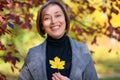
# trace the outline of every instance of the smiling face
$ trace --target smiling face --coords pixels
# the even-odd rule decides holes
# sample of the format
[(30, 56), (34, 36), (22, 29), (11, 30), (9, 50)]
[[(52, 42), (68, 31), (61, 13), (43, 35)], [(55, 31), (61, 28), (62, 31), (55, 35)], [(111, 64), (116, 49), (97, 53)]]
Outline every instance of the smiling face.
[(62, 10), (59, 6), (55, 4), (52, 4), (48, 6), (43, 10), (42, 15), (42, 20), (43, 28), (47, 34), (53, 38), (58, 39), (62, 37), (65, 33), (66, 24), (65, 17), (65, 16)]

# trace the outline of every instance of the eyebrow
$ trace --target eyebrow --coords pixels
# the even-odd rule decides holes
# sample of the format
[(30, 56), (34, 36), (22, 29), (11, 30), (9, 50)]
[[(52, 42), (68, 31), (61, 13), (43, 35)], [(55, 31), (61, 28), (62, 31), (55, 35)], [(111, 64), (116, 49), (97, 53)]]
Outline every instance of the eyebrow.
[[(58, 13), (64, 13), (61, 11), (56, 11), (55, 14)], [(44, 16), (46, 15), (50, 15), (46, 13), (45, 12)]]
[(61, 11), (57, 11), (54, 13), (60, 13), (58, 12), (63, 13), (62, 11)]

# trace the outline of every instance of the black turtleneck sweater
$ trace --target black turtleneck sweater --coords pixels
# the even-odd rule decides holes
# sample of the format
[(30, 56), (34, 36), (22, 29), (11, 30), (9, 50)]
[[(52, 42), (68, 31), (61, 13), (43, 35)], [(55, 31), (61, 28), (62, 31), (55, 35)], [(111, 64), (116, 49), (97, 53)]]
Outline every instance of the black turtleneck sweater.
[(46, 53), (46, 68), (48, 80), (51, 80), (52, 76), (53, 73), (58, 72), (58, 70), (57, 69), (53, 69), (49, 66), (51, 66), (49, 62), (49, 60), (54, 60), (54, 59), (56, 56), (60, 58), (61, 61), (65, 61), (65, 64), (64, 69), (60, 70), (59, 71), (62, 75), (69, 77), (71, 69), (72, 59), (72, 52), (70, 43), (69, 39), (67, 35), (65, 35), (59, 39), (53, 39), (52, 37), (48, 36), (47, 40)]

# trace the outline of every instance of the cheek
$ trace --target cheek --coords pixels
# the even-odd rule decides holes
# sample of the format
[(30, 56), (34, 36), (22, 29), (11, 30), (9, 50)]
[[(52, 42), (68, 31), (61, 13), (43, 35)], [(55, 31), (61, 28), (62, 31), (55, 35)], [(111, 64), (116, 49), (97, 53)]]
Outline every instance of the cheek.
[(45, 21), (44, 23), (43, 21), (43, 26), (44, 28), (49, 27), (50, 23), (50, 21)]
[(60, 19), (60, 22), (65, 25), (66, 25), (66, 22), (64, 17)]
[(66, 26), (66, 21), (64, 20), (62, 20), (61, 23), (65, 28)]

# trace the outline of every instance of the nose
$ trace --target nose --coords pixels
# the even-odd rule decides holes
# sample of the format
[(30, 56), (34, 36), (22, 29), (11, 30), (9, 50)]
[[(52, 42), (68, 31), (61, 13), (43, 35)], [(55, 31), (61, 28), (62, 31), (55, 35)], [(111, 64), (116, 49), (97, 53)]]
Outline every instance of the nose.
[(57, 19), (54, 18), (56, 17), (53, 17), (51, 18), (51, 22), (52, 24), (56, 23)]

